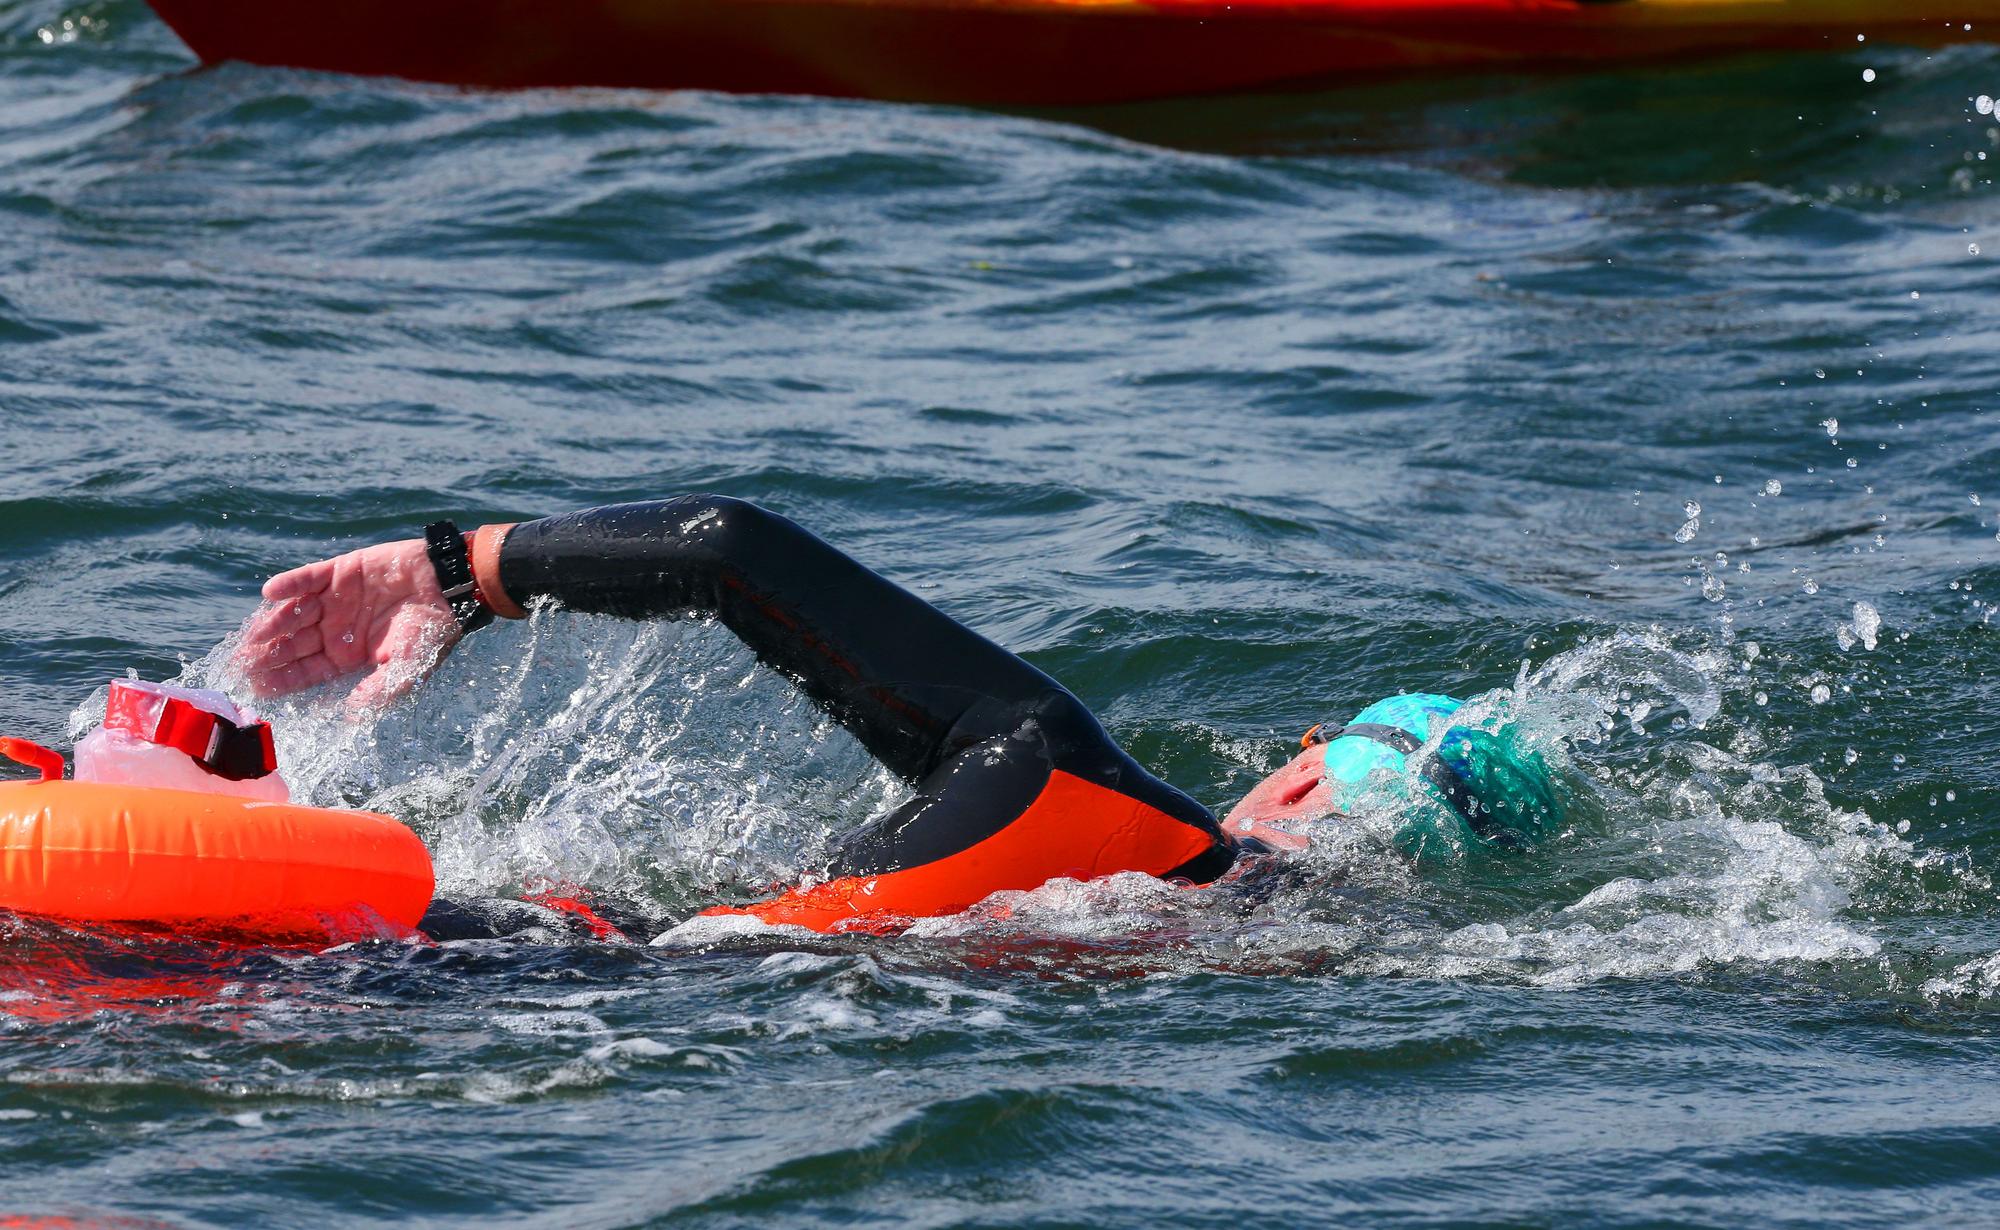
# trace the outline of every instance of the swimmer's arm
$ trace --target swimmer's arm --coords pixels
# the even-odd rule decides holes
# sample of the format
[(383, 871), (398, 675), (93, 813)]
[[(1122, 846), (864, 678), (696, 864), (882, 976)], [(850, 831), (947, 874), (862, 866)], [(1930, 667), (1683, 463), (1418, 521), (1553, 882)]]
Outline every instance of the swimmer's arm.
[[(517, 616), (532, 599), (549, 599), (571, 609), (636, 618), (717, 618), (769, 666), (787, 676), (893, 771), (915, 781), (960, 749), (1012, 729), (1024, 712), (1056, 700), (1088, 713), (1051, 678), (790, 521), (754, 504), (715, 495), (611, 506), (480, 532), (471, 551), (482, 600), (499, 614)], [(259, 696), (283, 695), (367, 669), (349, 700), (356, 709), (380, 705), (412, 687), (460, 637), (419, 538), (370, 547), (278, 575), (263, 588), (266, 604), (247, 626), (236, 660), (251, 690)], [(1084, 733), (1104, 740), (1092, 721)]]
[[(920, 787), (924, 823), (899, 814), (891, 840), (873, 826), (856, 843), (905, 866), (936, 836), (954, 850), (1019, 818), (1058, 769), (1069, 779), (1124, 794), (1142, 807), (1107, 812), (1120, 825), (1169, 821), (1208, 834), (1212, 850), (1176, 874), (1211, 876), (1229, 863), (1230, 847), (1202, 805), (1150, 775), (1112, 742), (1085, 706), (1046, 674), (780, 515), (726, 496), (688, 496), (681, 499), (598, 508), (509, 527), (484, 527), (470, 549), (480, 599), (497, 614), (518, 616), (535, 600), (630, 618), (714, 618), (732, 631), (763, 663), (788, 677), (889, 769)], [(245, 673), (261, 694), (297, 690), (373, 662), (375, 669), (354, 692), (357, 703), (376, 703), (409, 687), (458, 636), (419, 539), (360, 551), (275, 578), (244, 642)], [(991, 775), (960, 779), (962, 770), (995, 768), (978, 750), (1002, 745), (1028, 747), (1022, 797), (1001, 796)], [(1064, 828), (1090, 819), (1070, 815)]]
[[(578, 610), (637, 618), (713, 618), (728, 628), (767, 666), (786, 676), (891, 770), (914, 782), (964, 748), (1013, 729), (1025, 714), (1047, 704), (1088, 712), (1051, 678), (791, 521), (753, 503), (721, 496), (693, 495), (670, 500), (610, 506), (513, 526), (496, 549), (473, 551), (480, 589), (501, 613), (541, 597)], [(1109, 744), (1091, 720), (1089, 733)]]

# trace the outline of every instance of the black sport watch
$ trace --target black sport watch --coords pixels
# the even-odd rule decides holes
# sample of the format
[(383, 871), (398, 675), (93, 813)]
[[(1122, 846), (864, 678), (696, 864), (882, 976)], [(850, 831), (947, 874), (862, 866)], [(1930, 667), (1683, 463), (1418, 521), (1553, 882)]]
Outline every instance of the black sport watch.
[(440, 587), (462, 634), (476, 630), (491, 622), (494, 616), (478, 596), (470, 558), (462, 534), (452, 521), (442, 520), (423, 527), (427, 553)]

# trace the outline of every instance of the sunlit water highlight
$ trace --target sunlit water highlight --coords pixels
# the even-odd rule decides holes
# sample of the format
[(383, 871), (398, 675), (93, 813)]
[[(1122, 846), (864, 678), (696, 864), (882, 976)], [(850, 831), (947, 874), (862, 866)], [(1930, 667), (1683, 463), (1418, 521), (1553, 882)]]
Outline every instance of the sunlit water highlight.
[[(591, 92), (493, 95), (189, 62), (139, 4), (0, 3), (0, 509), (0, 712), (9, 731), (65, 744), (94, 722), (93, 689), (121, 671), (210, 682), (264, 575), (447, 514), (469, 523), (705, 488), (770, 502), (1063, 677), (1137, 756), (1220, 810), (1284, 757), (1302, 728), (1410, 687), (1480, 695), (1473, 717), (1513, 719), (1565, 767), (1570, 823), (1532, 855), (1410, 863), (1385, 811), (1326, 827), (1294, 866), (1195, 891), (1132, 876), (1007, 895), (893, 939), (801, 937), (693, 912), (812, 872), (830, 837), (893, 802), (901, 788), (710, 626), (642, 627), (548, 611), (469, 641), (411, 701), (357, 726), (320, 695), (277, 707), (286, 772), (303, 798), (403, 815), (432, 843), (445, 897), (510, 914), (511, 939), (262, 950), (8, 920), (0, 953), (0, 1213), (119, 1225), (498, 1224), (1894, 1225), (1983, 1219), (2000, 1193), (1996, 747), (2000, 337), (1991, 309), (1993, 52), (1754, 60), (1617, 75), (1377, 85), (1320, 95), (1026, 116), (792, 99)], [(639, 920), (630, 943), (595, 943), (519, 897), (544, 883), (578, 884)]]

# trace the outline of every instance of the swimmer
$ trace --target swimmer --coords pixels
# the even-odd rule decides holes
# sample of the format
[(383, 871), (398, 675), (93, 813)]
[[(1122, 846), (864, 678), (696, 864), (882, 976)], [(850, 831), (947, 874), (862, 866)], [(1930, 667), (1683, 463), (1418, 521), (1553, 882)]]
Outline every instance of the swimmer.
[(1303, 848), (1308, 822), (1348, 811), (1383, 780), (1417, 783), (1398, 842), (1419, 857), (1447, 846), (1526, 844), (1561, 818), (1546, 765), (1502, 736), (1455, 726), (1431, 743), (1460, 703), (1440, 695), (1395, 696), (1362, 710), (1348, 726), (1308, 730), (1301, 750), (1218, 821), (1205, 806), (1150, 773), (1114, 743), (1088, 709), (1054, 679), (776, 513), (736, 498), (690, 494), (673, 500), (615, 505), (463, 534), (446, 521), (426, 527), (426, 537), (363, 548), (272, 577), (235, 658), (255, 694), (277, 696), (359, 674), (348, 703), (363, 712), (407, 691), (457, 640), (498, 618), (524, 618), (531, 603), (636, 619), (715, 618), (914, 789), (911, 799), (846, 835), (834, 849), (826, 880), (743, 906), (710, 909), (823, 931), (891, 929), (911, 919), (959, 912), (996, 891), (1135, 871), (1190, 884), (1212, 884), (1249, 857)]

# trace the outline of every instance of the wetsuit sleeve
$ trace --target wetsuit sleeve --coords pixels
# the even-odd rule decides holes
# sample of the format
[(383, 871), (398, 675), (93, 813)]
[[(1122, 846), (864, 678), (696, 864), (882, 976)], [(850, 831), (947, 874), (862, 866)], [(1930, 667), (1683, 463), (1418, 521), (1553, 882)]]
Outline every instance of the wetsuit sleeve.
[(850, 558), (789, 520), (756, 505), (726, 497), (690, 496), (672, 500), (612, 506), (521, 524), (510, 533), (501, 552), (501, 580), (512, 598), (548, 597), (571, 609), (637, 618), (715, 617), (766, 665), (789, 678), (896, 774), (912, 782), (928, 774), (957, 751), (1009, 727), (1023, 707), (1065, 692), (1053, 679)]
[(742, 500), (701, 495), (594, 509), (517, 525), (500, 551), (500, 582), (514, 601), (548, 597), (572, 609), (638, 618), (714, 617), (730, 629), (763, 663), (789, 678), (891, 770), (918, 787), (913, 802), (851, 836), (836, 859), (835, 878), (909, 871), (993, 842), (1023, 844), (1030, 829), (1086, 852), (1044, 861), (1068, 875), (1133, 869), (1206, 881), (1228, 867), (1233, 855), (1207, 810), (1145, 771), (1113, 743), (1086, 708), (1055, 680), (781, 516)]

